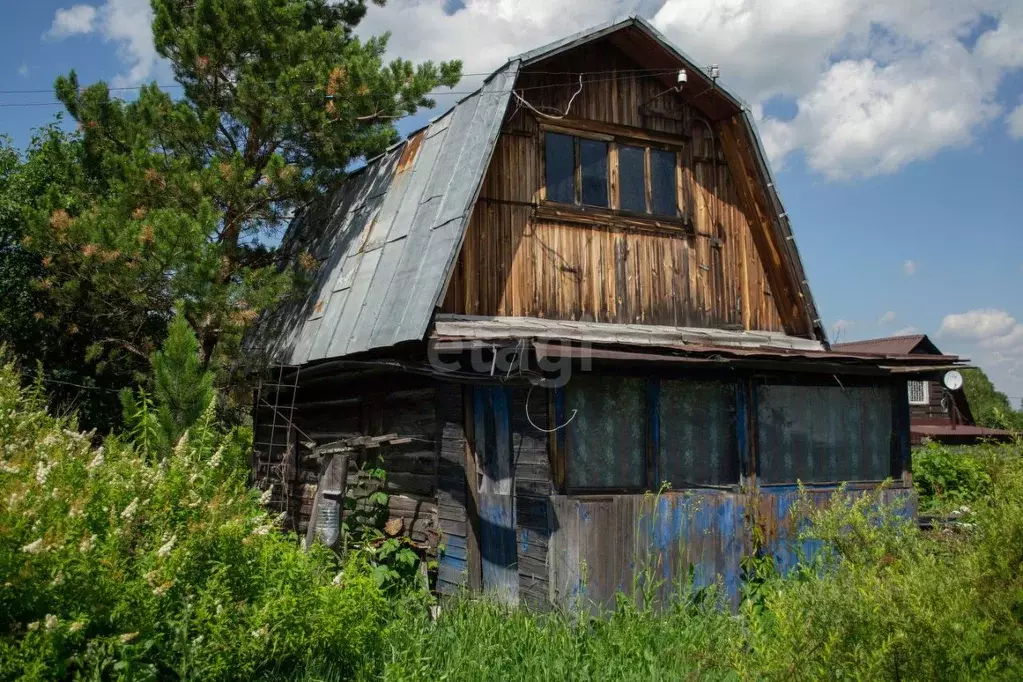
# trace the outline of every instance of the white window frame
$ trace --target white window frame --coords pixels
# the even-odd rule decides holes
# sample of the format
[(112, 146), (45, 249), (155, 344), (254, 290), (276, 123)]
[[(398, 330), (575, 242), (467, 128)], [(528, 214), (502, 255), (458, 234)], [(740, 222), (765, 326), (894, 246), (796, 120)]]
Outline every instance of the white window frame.
[(925, 380), (915, 381), (910, 379), (909, 383), (918, 383), (922, 384), (922, 400), (913, 400), (911, 392), (907, 390), (909, 397), (909, 404), (917, 406), (929, 405), (929, 381)]

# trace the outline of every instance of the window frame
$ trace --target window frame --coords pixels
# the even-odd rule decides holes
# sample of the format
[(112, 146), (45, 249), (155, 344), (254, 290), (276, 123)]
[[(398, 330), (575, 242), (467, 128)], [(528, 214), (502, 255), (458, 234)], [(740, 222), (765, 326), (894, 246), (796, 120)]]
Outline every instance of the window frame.
[[(833, 488), (843, 483), (850, 489), (875, 487), (889, 478), (897, 482), (902, 476), (909, 458), (908, 423), (907, 382), (886, 382), (879, 377), (864, 377), (853, 375), (837, 377), (839, 387), (887, 387), (891, 393), (891, 435), (889, 439), (889, 457), (888, 474), (887, 478), (840, 481), (802, 481), (805, 488)], [(796, 376), (756, 373), (750, 376), (750, 417), (752, 426), (751, 439), (758, 488), (767, 490), (792, 487), (796, 484), (796, 480), (781, 482), (764, 483), (760, 480), (759, 425), (757, 417), (758, 402), (756, 387), (763, 385), (775, 385), (817, 387), (827, 387), (836, 385), (814, 376)], [(902, 442), (898, 436), (901, 423), (905, 421), (907, 441)]]
[[(656, 377), (619, 371), (605, 370), (598, 374), (626, 379), (637, 378), (645, 380), (644, 412), (644, 457), (645, 469), (644, 482), (638, 486), (616, 486), (603, 488), (570, 486), (571, 448), (567, 427), (551, 432), (549, 446), (556, 455), (562, 478), (559, 486), (566, 495), (577, 497), (616, 494), (635, 494), (658, 491), (661, 485), (659, 467), (660, 434), (659, 429), (660, 391), (661, 381), (719, 382), (733, 385), (736, 394), (735, 449), (730, 455), (738, 460), (736, 481), (726, 484), (691, 484), (672, 486), (672, 490), (695, 490), (706, 489), (736, 492), (740, 491), (749, 472), (750, 451), (749, 407), (749, 381), (734, 374), (709, 371), (666, 372)], [(566, 425), (567, 418), (564, 386), (553, 389), (549, 406), (551, 423)]]
[[(648, 135), (643, 131), (606, 133), (541, 122), (539, 126), (540, 169), (541, 186), (539, 191), (541, 215), (558, 218), (586, 217), (591, 218), (618, 218), (638, 226), (689, 231), (688, 222), (685, 218), (686, 205), (681, 188), (684, 163), (682, 142), (663, 139), (668, 136)], [(571, 204), (547, 198), (547, 135), (551, 133), (573, 137), (574, 146), (574, 200)], [(580, 140), (598, 141), (608, 144), (607, 165), (607, 207), (582, 203), (582, 185)], [(643, 182), (646, 210), (638, 211), (621, 208), (621, 189), (619, 159), (620, 146), (636, 147), (644, 149), (644, 167)], [(663, 151), (675, 154), (675, 215), (653, 213), (653, 192), (652, 161), (653, 151)]]
[[(660, 447), (659, 418), (659, 395), (661, 381), (718, 381), (732, 384), (736, 389), (735, 449), (733, 456), (738, 458), (738, 481), (730, 484), (697, 484), (673, 486), (672, 490), (716, 490), (739, 492), (752, 484), (765, 491), (796, 486), (796, 480), (767, 483), (760, 481), (759, 428), (757, 417), (757, 386), (764, 384), (826, 387), (832, 384), (817, 376), (791, 376), (753, 372), (727, 373), (710, 370), (667, 370), (654, 377), (647, 374), (603, 368), (598, 373), (626, 378), (641, 378), (646, 380), (645, 425), (645, 484), (637, 487), (590, 488), (569, 486), (569, 469), (572, 465), (567, 429), (563, 428), (567, 421), (564, 387), (553, 388), (548, 403), (548, 418), (551, 424), (563, 425), (549, 433), (552, 472), (558, 493), (573, 497), (597, 497), (618, 494), (637, 494), (659, 491), (658, 455)], [(897, 487), (905, 487), (904, 473), (909, 470), (910, 447), (908, 437), (909, 414), (906, 383), (882, 379), (853, 376), (841, 376), (841, 385), (885, 387), (890, 390), (892, 398), (890, 444), (888, 474), (885, 478), (837, 482), (827, 481), (804, 481), (803, 485), (810, 489), (831, 489), (842, 483), (851, 489), (872, 488), (890, 478)], [(900, 436), (900, 430), (904, 425), (908, 433)]]
[[(927, 380), (908, 380), (907, 385), (908, 403), (912, 406), (928, 406), (930, 403), (930, 393), (929, 388), (930, 382)], [(909, 385), (913, 383), (920, 383), (922, 386), (922, 400), (916, 401), (912, 399), (912, 393), (909, 389)]]

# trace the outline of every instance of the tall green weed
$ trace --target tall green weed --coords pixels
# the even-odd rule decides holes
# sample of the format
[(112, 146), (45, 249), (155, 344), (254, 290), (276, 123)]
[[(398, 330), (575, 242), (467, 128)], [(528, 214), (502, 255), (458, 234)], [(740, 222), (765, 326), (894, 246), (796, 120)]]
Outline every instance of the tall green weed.
[(277, 531), (278, 520), (267, 516), (257, 492), (246, 488), (248, 433), (222, 431), (216, 424), (211, 401), (192, 428), (179, 437), (164, 457), (156, 458), (113, 436), (94, 448), (91, 434), (79, 434), (73, 420), (56, 419), (45, 412), (40, 390), (22, 390), (14, 367), (3, 366), (0, 377), (0, 679), (168, 679), (241, 680), (298, 675), (328, 666), (336, 677), (350, 677), (375, 666), (390, 608), (370, 572), (357, 557), (342, 566), (331, 552), (318, 546), (307, 554), (292, 537)]

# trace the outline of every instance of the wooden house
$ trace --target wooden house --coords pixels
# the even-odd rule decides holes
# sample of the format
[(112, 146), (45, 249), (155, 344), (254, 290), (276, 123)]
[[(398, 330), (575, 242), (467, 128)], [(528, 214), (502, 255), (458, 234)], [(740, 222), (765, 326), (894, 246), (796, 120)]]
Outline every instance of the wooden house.
[[(302, 532), (347, 498), (382, 484), (389, 496), (387, 533), (404, 533), (438, 559), (436, 590), (483, 589), (513, 603), (612, 603), (618, 590), (632, 591), (651, 567), (667, 587), (691, 576), (698, 586), (718, 581), (733, 598), (740, 586), (740, 558), (753, 551), (772, 553), (783, 570), (795, 560), (789, 513), (800, 480), (820, 503), (843, 481), (856, 491), (893, 478), (887, 497), (912, 499), (906, 379), (935, 364), (924, 354), (865, 356), (831, 351), (748, 107), (639, 17), (596, 28), (510, 59), (473, 94), (360, 170), (294, 220), (281, 246), (294, 257), (313, 255), (321, 264), (308, 294), (262, 320), (248, 347), (275, 363), (257, 395), (255, 477)], [(364, 475), (368, 461), (388, 472), (383, 484)]]
[[(908, 382), (907, 398), (909, 403), (911, 443), (915, 445), (930, 441), (952, 444), (972, 444), (986, 440), (1006, 440), (1014, 437), (1011, 431), (977, 426), (963, 388), (950, 389), (942, 382), (944, 371), (931, 375), (922, 375)], [(838, 352), (867, 354), (928, 355), (934, 363), (958, 361), (957, 357), (944, 355), (926, 335), (907, 335), (870, 339), (836, 344), (832, 347)]]

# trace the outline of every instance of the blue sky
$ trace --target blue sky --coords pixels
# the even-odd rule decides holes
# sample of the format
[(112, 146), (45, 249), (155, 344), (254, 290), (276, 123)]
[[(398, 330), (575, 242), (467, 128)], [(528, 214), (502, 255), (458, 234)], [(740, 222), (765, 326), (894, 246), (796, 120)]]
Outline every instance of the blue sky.
[[(386, 8), (371, 7), (361, 33), (392, 32), (392, 52), (415, 60), (462, 57), (470, 74), (490, 70), (509, 56), (587, 26), (634, 12), (642, 13), (692, 57), (721, 65), (722, 80), (754, 106), (819, 307), (833, 340), (849, 340), (917, 331), (928, 333), (941, 349), (973, 358), (1018, 405), (1023, 397), (1023, 74), (1023, 4), (1017, 0), (971, 0), (967, 2), (920, 0), (821, 0), (810, 5), (792, 0), (390, 0)], [(94, 4), (46, 1), (10, 4), (0, 33), (0, 130), (24, 147), (32, 130), (59, 112), (48, 89), (56, 76), (74, 67), (84, 83), (102, 79), (127, 88), (145, 81), (171, 82), (169, 71), (152, 50), (146, 0), (98, 0)], [(473, 87), (475, 76), (457, 89)]]

